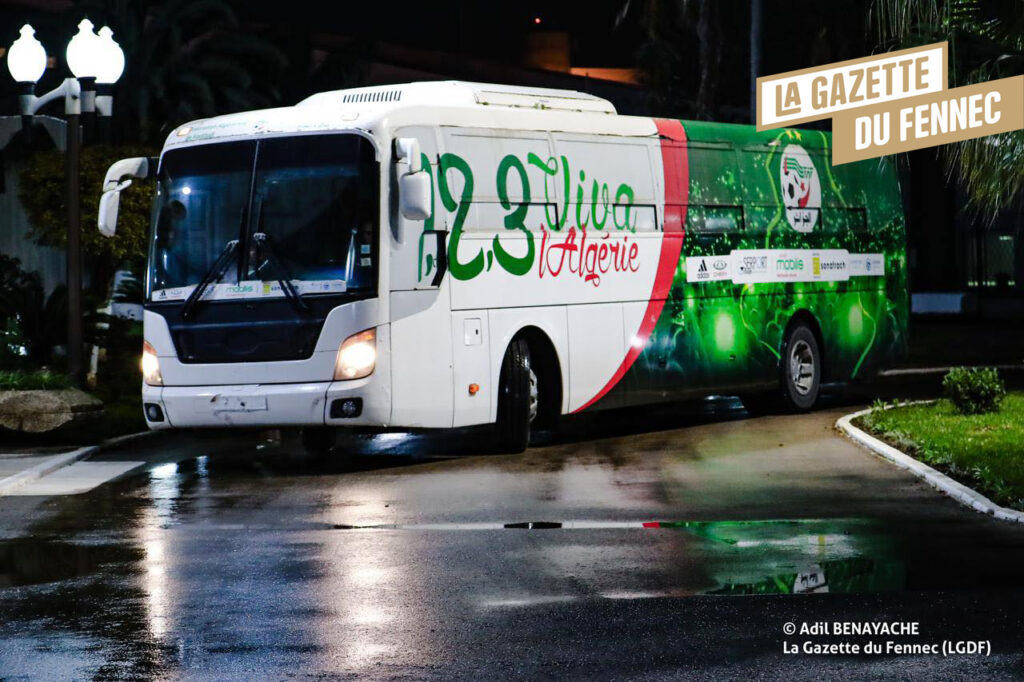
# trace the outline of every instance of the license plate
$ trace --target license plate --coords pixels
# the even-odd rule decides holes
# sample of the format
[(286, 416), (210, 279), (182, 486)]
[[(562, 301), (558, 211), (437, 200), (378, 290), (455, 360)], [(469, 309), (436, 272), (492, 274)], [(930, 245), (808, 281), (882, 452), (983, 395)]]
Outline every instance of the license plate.
[(243, 412), (264, 411), (268, 410), (266, 396), (237, 396), (219, 395), (215, 401), (215, 411), (220, 412)]

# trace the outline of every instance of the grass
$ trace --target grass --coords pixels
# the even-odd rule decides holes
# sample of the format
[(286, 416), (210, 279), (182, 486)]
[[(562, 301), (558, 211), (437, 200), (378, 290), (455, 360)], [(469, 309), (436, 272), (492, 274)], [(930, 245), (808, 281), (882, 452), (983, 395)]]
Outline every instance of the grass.
[(900, 406), (885, 410), (877, 409), (857, 420), (857, 426), (870, 432), (897, 448), (987, 496), (998, 504), (1024, 511), (1024, 393), (1014, 392), (1007, 395), (999, 412), (979, 415), (960, 415), (947, 399), (930, 404)]
[(69, 384), (65, 376), (45, 370), (1, 370), (0, 375), (0, 390), (40, 390), (66, 388)]

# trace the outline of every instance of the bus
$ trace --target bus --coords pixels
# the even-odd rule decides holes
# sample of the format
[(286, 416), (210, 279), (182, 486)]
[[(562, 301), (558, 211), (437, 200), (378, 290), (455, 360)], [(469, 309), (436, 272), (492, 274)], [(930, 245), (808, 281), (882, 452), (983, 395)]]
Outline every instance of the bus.
[(118, 197), (135, 176), (156, 178), (145, 287), (142, 395), (146, 420), (152, 429), (191, 427), (300, 427), (307, 447), (324, 450), (339, 428), (442, 429), (491, 424), (497, 448), (522, 452), (536, 428), (548, 428), (565, 415), (713, 395), (740, 395), (747, 406), (810, 410), (823, 383), (860, 381), (895, 361), (906, 350), (908, 309), (905, 226), (897, 174), (890, 159), (831, 166), (829, 133), (795, 128), (757, 132), (752, 126), (619, 115), (609, 101), (581, 92), (450, 81), (367, 87), (316, 94), (294, 106), (228, 115), (187, 123), (170, 132), (159, 159), (123, 159), (106, 175), (98, 225), (110, 237), (116, 232)]

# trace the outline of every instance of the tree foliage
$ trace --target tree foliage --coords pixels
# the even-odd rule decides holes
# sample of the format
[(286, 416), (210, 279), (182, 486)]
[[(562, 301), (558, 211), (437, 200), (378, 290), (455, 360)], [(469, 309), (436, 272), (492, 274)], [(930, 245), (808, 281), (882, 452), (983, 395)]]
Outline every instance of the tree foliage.
[[(906, 47), (948, 40), (950, 49), (949, 72), (950, 88), (1024, 74), (1024, 0), (875, 0), (871, 15), (882, 47)], [(961, 180), (967, 192), (971, 206), (992, 218), (1019, 199), (1024, 191), (1024, 129), (946, 145), (942, 152), (949, 173)]]
[(231, 4), (222, 0), (81, 0), (76, 7), (75, 21), (86, 14), (99, 25), (105, 23), (111, 26), (125, 54), (125, 71), (115, 90), (115, 116), (127, 124), (126, 138), (156, 143), (175, 126), (190, 120), (239, 111), (264, 108), (274, 105), (281, 99), (276, 82), (286, 66), (285, 56), (278, 48), (242, 27)]
[[(637, 62), (646, 84), (651, 92), (651, 104), (656, 110), (707, 119), (716, 117), (719, 102), (718, 93), (719, 70), (722, 54), (721, 27), (718, 4), (712, 0), (625, 0), (615, 22), (621, 25), (632, 12), (638, 16), (645, 38), (638, 51)], [(688, 66), (696, 67), (696, 85), (690, 84)], [(692, 44), (696, 44), (695, 60), (685, 49)]]
[[(135, 147), (93, 146), (81, 150), (80, 202), (83, 253), (92, 272), (93, 290), (105, 289), (114, 271), (126, 261), (137, 266), (145, 260), (151, 201), (156, 186), (153, 180), (133, 180), (133, 184), (121, 193), (117, 235), (112, 238), (103, 237), (95, 226), (103, 180), (110, 165), (121, 158), (153, 155), (155, 150)], [(34, 154), (21, 174), (19, 197), (31, 224), (29, 236), (41, 245), (64, 248), (66, 244), (67, 222), (66, 180), (64, 154), (57, 149)]]

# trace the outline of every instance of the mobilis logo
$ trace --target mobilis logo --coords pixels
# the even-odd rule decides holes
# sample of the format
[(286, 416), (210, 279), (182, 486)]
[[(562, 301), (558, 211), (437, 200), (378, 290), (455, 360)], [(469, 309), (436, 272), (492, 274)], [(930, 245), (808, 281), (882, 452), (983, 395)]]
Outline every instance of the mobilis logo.
[(787, 220), (793, 229), (806, 233), (812, 231), (817, 221), (821, 205), (821, 192), (820, 181), (813, 161), (809, 154), (800, 146), (791, 144), (786, 146), (781, 156), (780, 167), (780, 183)]
[(804, 270), (804, 262), (802, 258), (778, 258), (776, 267), (779, 272), (799, 272)]

